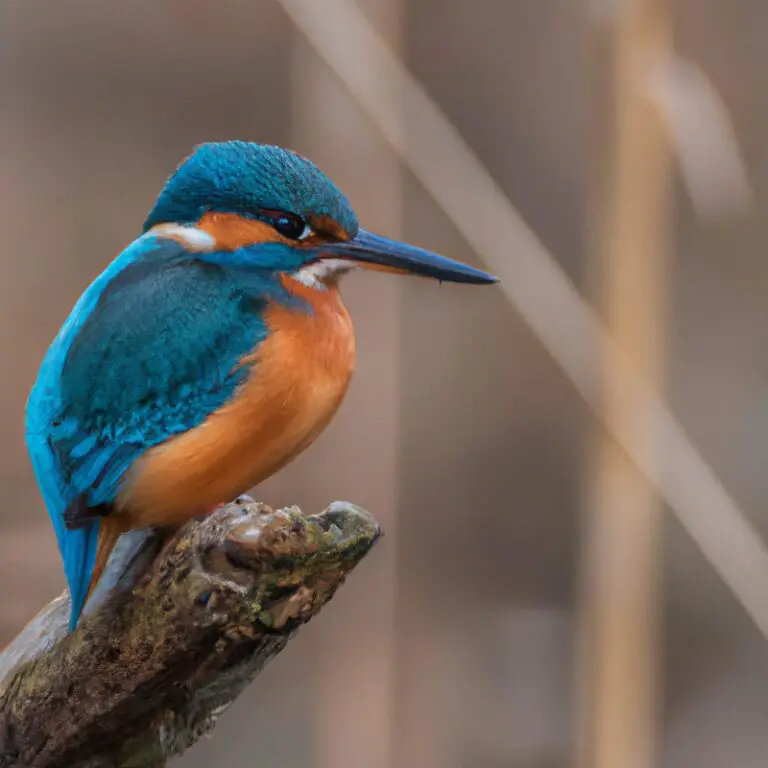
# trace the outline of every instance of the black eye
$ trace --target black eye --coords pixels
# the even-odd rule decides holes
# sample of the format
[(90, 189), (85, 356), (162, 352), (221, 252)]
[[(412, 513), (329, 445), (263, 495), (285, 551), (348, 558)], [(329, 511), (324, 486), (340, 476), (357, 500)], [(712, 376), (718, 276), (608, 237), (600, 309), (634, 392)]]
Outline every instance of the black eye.
[(289, 239), (298, 240), (304, 232), (306, 226), (304, 221), (299, 216), (285, 213), (276, 215), (272, 220), (271, 224), (278, 233)]

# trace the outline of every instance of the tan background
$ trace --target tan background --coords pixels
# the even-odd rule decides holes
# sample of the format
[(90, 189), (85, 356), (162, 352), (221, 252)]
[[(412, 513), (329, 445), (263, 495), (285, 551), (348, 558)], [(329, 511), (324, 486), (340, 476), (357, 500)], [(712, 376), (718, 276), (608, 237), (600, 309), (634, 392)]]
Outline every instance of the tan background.
[[(184, 766), (475, 768), (558, 768), (571, 764), (574, 611), (587, 436), (593, 422), (577, 395), (498, 289), (467, 289), (369, 274), (351, 276), (344, 288), (358, 328), (359, 372), (339, 417), (313, 448), (257, 492), (266, 502), (318, 510), (334, 498), (348, 498), (376, 512), (390, 533), (328, 607), (226, 714), (214, 734), (178, 762)], [(0, 7), (0, 195), (0, 345), (6, 361), (0, 397), (0, 482), (5, 500), (0, 511), (0, 634), (6, 642), (64, 584), (56, 549), (24, 450), (22, 406), (45, 349), (85, 284), (132, 238), (170, 169), (199, 141), (238, 138), (288, 145), (311, 154), (347, 192), (366, 225), (473, 262), (473, 253), (410, 175), (402, 171), (377, 134), (272, 0), (134, 0), (128, 2), (4, 0)], [(768, 302), (768, 223), (768, 8), (763, 0), (678, 0), (679, 45), (711, 75), (733, 116), (758, 197), (755, 211), (721, 226), (699, 224), (682, 198), (671, 285), (668, 385), (672, 406), (696, 443), (758, 528), (768, 536)], [(583, 287), (589, 120), (588, 27), (583, 4), (557, 0), (405, 0), (399, 5), (371, 0), (361, 4), (386, 33), (571, 277)], [(662, 740), (659, 764), (667, 768), (763, 768), (768, 751), (768, 653), (765, 642), (681, 528), (669, 518), (665, 528)], [(474, 538), (473, 525), (490, 533)]]

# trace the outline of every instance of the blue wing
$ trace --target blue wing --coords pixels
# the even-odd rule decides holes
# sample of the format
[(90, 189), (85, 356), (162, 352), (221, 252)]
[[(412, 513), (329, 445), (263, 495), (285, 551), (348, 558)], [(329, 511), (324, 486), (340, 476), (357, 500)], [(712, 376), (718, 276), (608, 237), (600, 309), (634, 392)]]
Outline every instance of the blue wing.
[(192, 253), (173, 240), (144, 235), (127, 248), (83, 294), (48, 351), (27, 403), (26, 430), (28, 451), (56, 533), (72, 600), (71, 629), (77, 624), (93, 570), (98, 537), (99, 514), (114, 501), (122, 475), (143, 452), (174, 435), (193, 428), (230, 398), (248, 371), (235, 365), (267, 335), (262, 313), (267, 295), (280, 290), (278, 280), (263, 273), (244, 279), (241, 262), (228, 269), (224, 253), (218, 263), (215, 254)]

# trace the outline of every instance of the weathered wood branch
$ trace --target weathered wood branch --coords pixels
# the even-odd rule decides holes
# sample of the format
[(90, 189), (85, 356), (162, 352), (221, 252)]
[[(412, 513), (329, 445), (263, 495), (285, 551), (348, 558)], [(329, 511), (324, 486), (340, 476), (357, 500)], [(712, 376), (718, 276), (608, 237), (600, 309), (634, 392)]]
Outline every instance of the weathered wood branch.
[(47, 606), (0, 656), (0, 765), (41, 768), (156, 768), (187, 748), (203, 735), (271, 658), (280, 652), (298, 627), (316, 615), (381, 534), (371, 515), (354, 505), (337, 502), (320, 515), (304, 516), (296, 507), (278, 511), (244, 498), (201, 521), (190, 522), (161, 545), (160, 534), (145, 534), (129, 542), (112, 558), (107, 576), (75, 633), (67, 634), (68, 598), (65, 594)]

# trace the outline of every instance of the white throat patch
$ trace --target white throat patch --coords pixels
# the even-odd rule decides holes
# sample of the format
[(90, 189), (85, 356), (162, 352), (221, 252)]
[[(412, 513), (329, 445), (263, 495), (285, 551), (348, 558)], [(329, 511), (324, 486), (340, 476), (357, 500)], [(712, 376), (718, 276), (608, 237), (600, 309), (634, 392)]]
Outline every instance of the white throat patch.
[(333, 277), (339, 276), (355, 268), (356, 266), (355, 262), (349, 260), (337, 258), (328, 258), (313, 262), (303, 267), (293, 274), (292, 277), (307, 286), (319, 290), (327, 290), (326, 282)]

